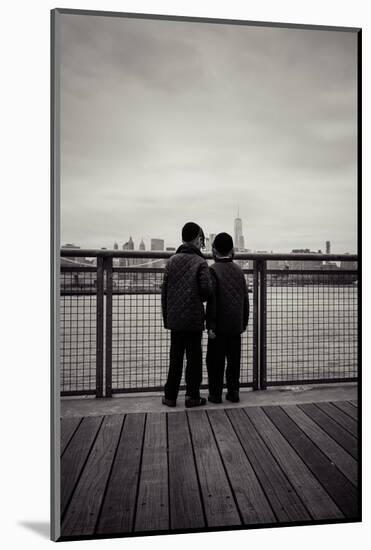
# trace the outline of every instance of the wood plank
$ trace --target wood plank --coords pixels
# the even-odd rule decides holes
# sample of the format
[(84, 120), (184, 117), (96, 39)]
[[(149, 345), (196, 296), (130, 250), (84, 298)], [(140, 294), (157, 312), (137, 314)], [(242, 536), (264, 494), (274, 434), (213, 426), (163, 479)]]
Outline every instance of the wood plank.
[(358, 450), (358, 446), (357, 439), (351, 435), (348, 431), (344, 430), (340, 425), (312, 403), (303, 404), (297, 406), (301, 409), (325, 431), (353, 457), (357, 460)]
[(324, 520), (344, 518), (344, 515), (301, 459), (271, 421), (261, 408), (253, 407), (249, 408), (245, 408), (244, 411), (256, 427), (267, 446), (270, 450), (280, 466), (286, 474), (288, 478), (309, 511), (313, 519), (318, 520)]
[(61, 419), (61, 426), (60, 451), (60, 455), (62, 455), (82, 420), (82, 417), (68, 417)]
[(89, 417), (85, 417), (79, 425), (73, 439), (66, 449), (61, 460), (61, 516), (63, 520), (69, 502), (89, 454), (103, 420), (103, 416), (93, 416)]
[(205, 411), (189, 411), (188, 416), (194, 452), (206, 517), (207, 527), (225, 526), (236, 526), (241, 525), (241, 521), (218, 450), (208, 419), (206, 415)]
[(341, 411), (331, 403), (325, 402), (316, 403), (318, 408), (319, 408), (346, 430), (354, 437), (358, 437), (357, 423), (346, 414)]
[(266, 406), (263, 410), (285, 438), (291, 445), (304, 462), (326, 490), (336, 504), (347, 518), (356, 518), (358, 513), (357, 498), (357, 492), (355, 488), (345, 476), (340, 471), (311, 440), (280, 407), (270, 406)]
[(66, 513), (62, 526), (62, 536), (76, 536), (93, 535), (94, 533), (107, 482), (121, 431), (124, 415), (111, 415), (104, 418), (84, 469), (79, 480)]
[(97, 534), (103, 534), (126, 533), (132, 531), (135, 511), (139, 477), (139, 471), (142, 451), (145, 420), (145, 413), (134, 413), (126, 415), (121, 435), (108, 484), (98, 523)]
[(144, 445), (143, 450), (135, 524), (135, 531), (169, 530), (168, 481), (167, 444), (166, 421), (166, 413), (149, 413), (147, 416)]
[(226, 469), (237, 503), (244, 524), (276, 523), (276, 518), (262, 489), (254, 471), (240, 443), (228, 417), (226, 415), (224, 410), (216, 409), (208, 412), (209, 419)]
[(193, 453), (187, 418), (185, 412), (175, 412), (167, 415), (168, 425), (169, 476), (170, 516), (170, 527), (174, 530), (178, 529), (201, 528), (206, 526), (205, 521)]
[(301, 429), (321, 450), (339, 469), (353, 484), (355, 486), (357, 486), (357, 461), (353, 458), (333, 439), (316, 423), (298, 407), (295, 405), (282, 406), (282, 408), (288, 415)]
[(241, 408), (228, 409), (226, 412), (238, 436), (242, 446), (263, 488), (273, 510), (279, 522), (304, 521), (310, 521), (311, 517), (289, 481), (281, 469), (264, 443), (255, 427)]
[(358, 409), (354, 407), (351, 403), (344, 401), (341, 401), (337, 402), (333, 402), (333, 405), (338, 408), (343, 412), (348, 415), (356, 422), (358, 421)]

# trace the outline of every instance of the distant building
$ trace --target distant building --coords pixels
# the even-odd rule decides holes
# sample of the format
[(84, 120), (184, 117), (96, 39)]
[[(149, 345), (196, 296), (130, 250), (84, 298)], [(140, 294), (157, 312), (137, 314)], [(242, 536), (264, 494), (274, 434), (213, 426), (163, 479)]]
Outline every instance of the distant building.
[(175, 247), (166, 247), (166, 251), (171, 252), (175, 252), (176, 248), (175, 250)]
[(143, 240), (143, 237), (142, 239), (139, 246), (139, 250), (141, 251), (145, 251), (145, 244)]
[(326, 241), (326, 254), (331, 254), (331, 245), (330, 241)]
[(162, 239), (152, 238), (151, 241), (151, 251), (164, 251), (164, 240)]
[(234, 224), (234, 247), (236, 251), (242, 251), (245, 247), (243, 232), (242, 225), (242, 220), (239, 216), (239, 211), (236, 219), (235, 217)]
[(129, 241), (128, 241), (122, 246), (123, 250), (134, 250), (134, 243), (131, 236), (130, 235)]
[[(123, 267), (127, 267), (135, 264), (135, 259), (133, 258), (120, 258), (120, 266)], [(129, 241), (128, 241), (122, 246), (123, 250), (134, 250), (134, 243), (132, 239), (132, 236), (130, 236)]]
[[(289, 269), (302, 270), (306, 270), (310, 269), (313, 270), (322, 269), (323, 262), (320, 258), (317, 260), (288, 260), (287, 263)], [(307, 248), (305, 249), (293, 249), (291, 253), (298, 254), (319, 254)]]
[[(120, 266), (120, 259), (115, 257), (114, 256), (112, 260), (113, 263), (113, 267), (117, 267)], [(117, 251), (119, 248), (119, 246), (117, 242), (114, 242), (113, 246), (113, 250)]]
[[(358, 262), (356, 261), (349, 261), (345, 260), (340, 262), (340, 269), (358, 270)], [(349, 254), (347, 253), (346, 253), (347, 255)]]

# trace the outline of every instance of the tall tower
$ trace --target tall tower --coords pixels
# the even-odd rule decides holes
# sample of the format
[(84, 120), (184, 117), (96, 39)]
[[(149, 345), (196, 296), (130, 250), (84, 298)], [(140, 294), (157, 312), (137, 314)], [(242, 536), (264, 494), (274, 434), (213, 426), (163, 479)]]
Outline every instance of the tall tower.
[(144, 251), (145, 249), (145, 242), (144, 244), (143, 237), (142, 239), (139, 246), (139, 250)]
[(330, 254), (331, 252), (331, 246), (330, 241), (326, 241), (326, 254)]
[(244, 238), (242, 232), (242, 220), (239, 216), (239, 209), (237, 215), (237, 216), (234, 221), (234, 246), (236, 250), (240, 250), (244, 248)]
[(128, 241), (123, 245), (123, 249), (126, 250), (134, 250), (134, 243), (131, 236), (130, 235), (129, 241)]

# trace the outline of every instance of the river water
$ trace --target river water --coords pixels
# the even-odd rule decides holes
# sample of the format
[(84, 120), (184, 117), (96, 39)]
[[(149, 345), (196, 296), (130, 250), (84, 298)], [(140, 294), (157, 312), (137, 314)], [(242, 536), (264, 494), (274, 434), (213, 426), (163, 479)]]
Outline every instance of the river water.
[[(267, 334), (266, 338), (267, 380), (273, 382), (302, 381), (316, 379), (348, 378), (357, 376), (357, 287), (353, 285), (316, 286), (309, 285), (300, 287), (267, 287)], [(162, 386), (166, 380), (169, 348), (169, 333), (162, 326), (160, 294), (122, 294), (113, 296), (112, 335), (112, 387), (118, 389), (152, 388)], [(61, 296), (61, 391), (95, 389), (96, 335), (96, 305), (95, 296)], [(242, 338), (241, 383), (252, 383), (253, 342), (252, 333), (252, 294), (250, 294), (251, 315), (248, 329)], [(204, 333), (203, 347), (206, 354), (207, 338)], [(203, 382), (207, 383), (206, 372)]]

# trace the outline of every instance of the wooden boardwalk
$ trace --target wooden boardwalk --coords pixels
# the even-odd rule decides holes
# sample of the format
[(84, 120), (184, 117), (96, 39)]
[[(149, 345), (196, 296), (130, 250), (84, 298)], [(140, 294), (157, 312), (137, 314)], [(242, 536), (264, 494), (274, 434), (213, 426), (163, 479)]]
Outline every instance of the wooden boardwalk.
[(359, 520), (357, 481), (357, 401), (346, 401), (296, 405), (195, 410), (163, 413), (132, 413), (125, 415), (96, 416), (63, 419), (61, 443), (61, 487), (62, 539), (160, 532), (183, 532), (195, 530), (296, 523)]

